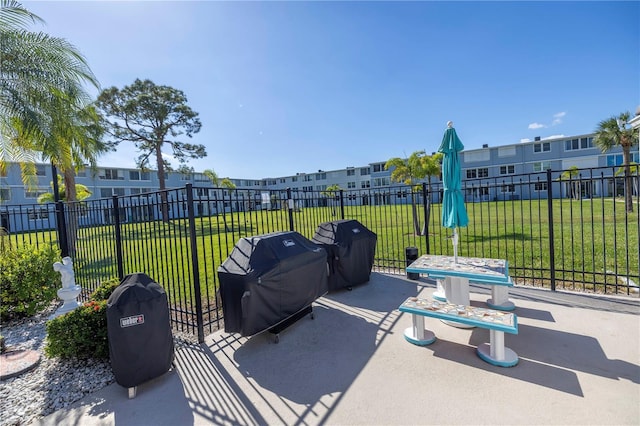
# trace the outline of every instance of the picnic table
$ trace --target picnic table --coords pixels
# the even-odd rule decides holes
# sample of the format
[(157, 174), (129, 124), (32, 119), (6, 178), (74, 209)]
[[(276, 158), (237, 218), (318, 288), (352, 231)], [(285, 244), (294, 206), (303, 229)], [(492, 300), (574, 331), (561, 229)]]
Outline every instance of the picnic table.
[(487, 305), (494, 309), (509, 311), (515, 309), (515, 305), (508, 300), (508, 288), (514, 285), (509, 275), (508, 261), (503, 259), (496, 259), (458, 256), (456, 260), (453, 256), (431, 255), (422, 255), (406, 268), (407, 272), (413, 273), (426, 274), (430, 277), (438, 280), (438, 290), (432, 295), (435, 299), (461, 305), (470, 305), (469, 288), (469, 282), (491, 286), (492, 298), (487, 300)]

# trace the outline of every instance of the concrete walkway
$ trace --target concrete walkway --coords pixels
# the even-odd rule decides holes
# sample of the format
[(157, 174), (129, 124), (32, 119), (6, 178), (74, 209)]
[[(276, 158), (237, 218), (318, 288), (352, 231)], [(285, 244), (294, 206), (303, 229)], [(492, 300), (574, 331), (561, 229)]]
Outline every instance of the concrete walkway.
[[(603, 297), (558, 293), (521, 287), (511, 292), (519, 322), (519, 335), (505, 335), (505, 344), (521, 357), (518, 366), (503, 369), (486, 363), (476, 356), (474, 347), (489, 340), (488, 329), (458, 329), (434, 319), (425, 319), (426, 328), (435, 332), (438, 341), (423, 348), (404, 341), (403, 330), (411, 325), (411, 317), (396, 310), (408, 296), (429, 296), (436, 286), (428, 280), (413, 281), (397, 276), (374, 273), (369, 284), (327, 295), (314, 304), (315, 321), (305, 317), (281, 333), (278, 345), (268, 332), (247, 339), (219, 331), (207, 337), (203, 345), (180, 345), (176, 353), (177, 369), (139, 387), (137, 398), (129, 400), (125, 389), (115, 383), (36, 423), (42, 425), (142, 425), (367, 424), (493, 424), (640, 424), (640, 300), (636, 297)], [(489, 294), (485, 289), (472, 286), (471, 303), (482, 307)]]

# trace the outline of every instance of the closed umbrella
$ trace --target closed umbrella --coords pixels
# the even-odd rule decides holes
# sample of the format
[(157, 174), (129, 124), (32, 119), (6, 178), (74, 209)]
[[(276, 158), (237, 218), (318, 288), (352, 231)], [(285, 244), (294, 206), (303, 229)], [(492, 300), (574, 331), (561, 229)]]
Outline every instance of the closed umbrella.
[(463, 150), (464, 146), (458, 137), (453, 126), (453, 122), (449, 121), (440, 147), (437, 151), (443, 153), (442, 170), (442, 180), (444, 188), (442, 210), (442, 226), (453, 229), (454, 260), (457, 264), (458, 259), (457, 256), (458, 238), (457, 227), (468, 225), (468, 218), (461, 189), (461, 170), (459, 160), (459, 152)]

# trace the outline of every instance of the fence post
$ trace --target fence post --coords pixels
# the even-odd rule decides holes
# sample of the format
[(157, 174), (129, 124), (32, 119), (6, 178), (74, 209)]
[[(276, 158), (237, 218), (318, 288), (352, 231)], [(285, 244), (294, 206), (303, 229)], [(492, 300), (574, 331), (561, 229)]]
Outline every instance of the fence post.
[(66, 221), (64, 205), (59, 196), (59, 188), (57, 178), (57, 170), (55, 165), (51, 163), (52, 178), (53, 194), (54, 196), (55, 210), (57, 225), (58, 242), (61, 253), (61, 257), (69, 256), (69, 249), (66, 225)]
[(197, 323), (198, 343), (204, 343), (204, 327), (200, 280), (195, 223), (195, 213), (192, 186), (189, 182), (186, 186), (187, 202), (189, 229), (189, 235), (192, 267), (195, 298), (196, 318)]
[(113, 204), (113, 212), (115, 232), (116, 251), (117, 267), (118, 275), (120, 282), (124, 278), (123, 263), (123, 254), (122, 243), (121, 226), (119, 212), (119, 208), (118, 197), (115, 195), (112, 196)]
[(342, 189), (340, 189), (339, 194), (340, 200), (341, 218), (343, 220), (345, 219), (344, 204), (344, 190)]
[(555, 260), (554, 231), (553, 212), (553, 200), (552, 181), (551, 170), (548, 168), (546, 172), (547, 190), (548, 217), (549, 227), (549, 244), (550, 270), (551, 290), (556, 291)]
[(426, 247), (426, 254), (430, 254), (429, 228), (430, 206), (430, 201), (428, 198), (430, 195), (427, 190), (427, 185), (423, 181), (422, 186), (423, 203), (424, 217), (424, 224), (425, 222), (424, 232)]
[(64, 257), (69, 256), (69, 249), (67, 232), (66, 221), (65, 209), (63, 201), (57, 201), (55, 204), (56, 216), (58, 227), (57, 226), (59, 246), (61, 251), (61, 256)]
[(295, 231), (294, 226), (293, 214), (294, 206), (294, 201), (292, 198), (292, 191), (290, 187), (286, 189), (287, 199), (287, 205), (289, 224), (290, 231)]

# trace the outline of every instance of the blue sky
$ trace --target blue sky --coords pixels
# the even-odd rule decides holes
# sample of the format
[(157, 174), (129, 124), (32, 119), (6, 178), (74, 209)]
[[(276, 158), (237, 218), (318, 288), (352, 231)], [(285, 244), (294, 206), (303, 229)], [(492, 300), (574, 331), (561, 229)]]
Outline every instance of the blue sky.
[[(205, 144), (209, 156), (188, 163), (197, 170), (214, 169), (221, 177), (262, 178), (340, 169), (407, 156), (416, 150), (437, 151), (448, 120), (452, 120), (466, 149), (517, 143), (523, 140), (594, 132), (600, 120), (640, 107), (640, 2), (454, 2), (436, 1), (414, 2), (101, 2), (23, 1), (24, 6), (47, 21), (31, 29), (66, 39), (82, 52), (103, 87), (124, 87), (139, 78), (180, 89), (186, 94), (189, 106), (200, 115), (203, 129), (188, 142)], [(100, 166), (134, 167), (135, 148), (121, 144), (117, 152), (100, 158)]]

